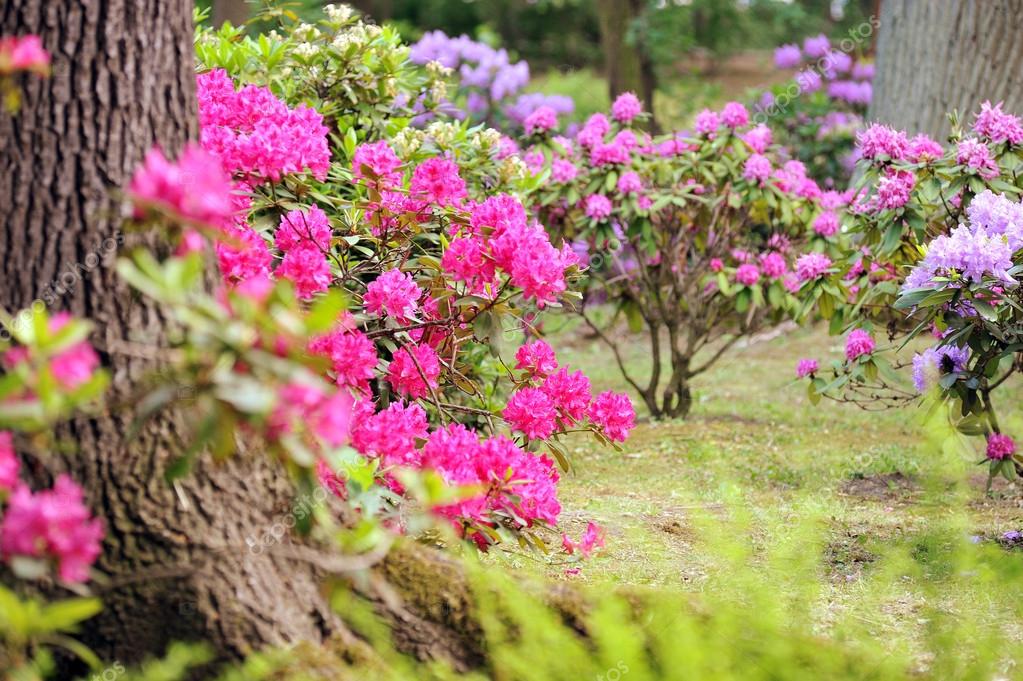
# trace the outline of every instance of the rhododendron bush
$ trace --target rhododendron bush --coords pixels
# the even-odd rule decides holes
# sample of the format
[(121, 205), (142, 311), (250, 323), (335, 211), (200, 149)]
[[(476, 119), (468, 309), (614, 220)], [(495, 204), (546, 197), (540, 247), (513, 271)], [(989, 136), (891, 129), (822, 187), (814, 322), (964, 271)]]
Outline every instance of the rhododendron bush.
[[(685, 416), (692, 403), (690, 380), (711, 366), (736, 342), (797, 312), (799, 288), (830, 273), (840, 227), (837, 212), (847, 198), (833, 191), (822, 191), (800, 161), (786, 160), (774, 144), (770, 128), (751, 125), (749, 112), (742, 104), (731, 102), (720, 111), (703, 110), (696, 118), (693, 131), (652, 138), (636, 127), (643, 115), (638, 97), (626, 92), (614, 102), (609, 115), (594, 114), (571, 139), (557, 134), (555, 119), (543, 117), (523, 141), (523, 158), (529, 167), (547, 179), (533, 195), (539, 219), (590, 263), (590, 275), (580, 311), (586, 321), (614, 351), (624, 375), (654, 416)], [(614, 308), (614, 321), (623, 316), (634, 333), (645, 328), (649, 336), (651, 367), (645, 379), (631, 375), (621, 361), (621, 344), (630, 341), (599, 321), (596, 309), (605, 302)], [(668, 376), (662, 374), (662, 361), (668, 361)]]
[[(839, 323), (832, 328), (860, 327), (852, 334), (888, 336), (890, 347), (875, 349), (874, 341), (847, 348), (847, 360), (824, 372), (810, 372), (812, 393), (874, 405), (910, 402), (923, 395), (950, 406), (953, 424), (964, 434), (987, 437), (985, 451), (990, 473), (1014, 477), (1016, 447), (1010, 434), (1002, 433), (993, 398), (996, 390), (1020, 368), (1020, 316), (1023, 310), (1018, 277), (1023, 270), (1023, 211), (1019, 176), (1023, 127), (1019, 118), (988, 102), (968, 123), (960, 124), (953, 116), (953, 132), (948, 145), (876, 124), (865, 129), (858, 137), (862, 174), (856, 197), (848, 207), (849, 249), (812, 293), (816, 296), (830, 296), (823, 288), (839, 295), (820, 309)], [(911, 362), (889, 361), (884, 350), (901, 348), (909, 339), (928, 337), (933, 346), (915, 354)], [(912, 385), (895, 371), (904, 366), (912, 372)]]
[[(239, 71), (272, 87), (238, 83), (222, 68), (197, 75), (201, 142), (172, 161), (154, 149), (129, 186), (139, 228), (164, 228), (178, 243), (177, 255), (162, 262), (143, 252), (121, 267), (129, 281), (173, 310), (183, 326), (181, 382), (202, 375), (207, 382), (189, 396), (203, 404), (195, 431), (201, 445), (227, 456), (237, 429), (260, 437), (289, 461), (300, 478), (315, 473), (341, 497), (395, 529), (407, 529), (408, 505), (426, 505), (483, 549), (513, 535), (545, 551), (544, 532), (556, 525), (560, 509), (556, 494), (558, 469), (570, 465), (560, 438), (569, 431), (588, 430), (604, 443), (623, 442), (634, 422), (629, 399), (613, 393), (593, 395), (586, 375), (559, 364), (552, 348), (540, 339), (521, 346), (511, 369), (499, 353), (501, 337), (519, 335), (543, 309), (561, 302), (580, 273), (579, 259), (567, 245), (557, 249), (515, 195), (499, 191), (529, 184), (521, 163), (505, 156), (493, 131), (437, 120), (420, 132), (391, 120), (392, 143), (371, 120), (358, 130), (342, 127), (364, 119), (339, 117), (330, 120), (302, 102), (291, 106), (274, 91), (275, 78), (250, 74), (247, 66)], [(318, 58), (341, 63), (345, 32), (371, 37), (377, 32), (332, 11), (322, 29), (302, 24), (276, 40), (289, 59), (315, 58), (308, 41), (327, 36)], [(201, 290), (203, 263), (213, 263), (221, 279), (213, 298)], [(301, 100), (303, 88), (287, 86), (282, 95)]]
[(865, 60), (856, 52), (869, 45), (869, 38), (876, 26), (866, 23), (850, 32), (849, 36), (834, 44), (824, 35), (807, 37), (802, 45), (790, 44), (779, 46), (774, 53), (776, 68), (795, 71), (792, 78), (773, 87), (758, 98), (753, 107), (753, 121), (770, 125), (778, 137), (777, 141), (789, 149), (795, 158), (805, 163), (811, 176), (825, 184), (832, 182), (838, 187), (844, 187), (856, 160), (855, 134), (862, 126), (864, 116), (872, 98), (873, 62)]

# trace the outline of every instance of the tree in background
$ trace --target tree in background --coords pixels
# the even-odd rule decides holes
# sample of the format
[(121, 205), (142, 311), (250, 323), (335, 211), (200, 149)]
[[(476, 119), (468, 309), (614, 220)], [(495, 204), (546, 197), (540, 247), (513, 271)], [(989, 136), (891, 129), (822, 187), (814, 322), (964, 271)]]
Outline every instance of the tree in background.
[(1007, 111), (1023, 110), (1023, 53), (1018, 48), (1018, 37), (1023, 29), (1023, 0), (916, 2), (908, 0), (886, 0), (881, 6), (874, 99), (868, 116), (913, 134), (926, 133), (940, 139), (948, 134), (950, 127), (946, 113), (954, 110), (962, 114), (978, 110), (983, 101), (1004, 102)]
[(621, 92), (633, 92), (642, 100), (645, 110), (653, 112), (653, 97), (656, 81), (653, 63), (645, 47), (645, 39), (641, 32), (641, 26), (638, 20), (643, 16), (645, 0), (594, 0), (600, 28), (604, 67), (608, 83), (609, 98), (613, 98)]

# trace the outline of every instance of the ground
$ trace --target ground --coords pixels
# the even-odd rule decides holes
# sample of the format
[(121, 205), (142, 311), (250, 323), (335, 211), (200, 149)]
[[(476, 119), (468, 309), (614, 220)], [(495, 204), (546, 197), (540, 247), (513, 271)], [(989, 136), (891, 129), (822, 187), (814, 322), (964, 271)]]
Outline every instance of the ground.
[[(815, 580), (819, 595), (813, 629), (825, 629), (841, 613), (851, 611), (876, 633), (912, 640), (921, 635), (928, 618), (922, 614), (929, 583), (869, 582), (878, 556), (908, 547), (918, 556), (953, 520), (964, 541), (992, 544), (1003, 532), (1023, 528), (1023, 495), (1009, 483), (995, 484), (993, 497), (985, 496), (986, 469), (972, 465), (982, 456), (943, 451), (924, 422), (921, 408), (875, 412), (826, 401), (814, 407), (793, 375), (801, 357), (816, 357), (824, 367), (843, 355), (842, 339), (828, 336), (825, 328), (791, 328), (771, 338), (739, 346), (695, 382), (697, 399), (692, 415), (685, 421), (652, 422), (644, 416), (622, 453), (603, 448), (580, 436), (571, 447), (575, 470), (563, 476), (560, 488), (565, 530), (577, 537), (591, 519), (607, 529), (607, 550), (574, 574), (565, 574), (561, 564), (545, 568), (555, 578), (588, 583), (601, 581), (701, 591), (725, 572), (719, 533), (745, 532), (754, 562), (760, 547), (772, 546), (811, 508), (816, 515), (820, 547)], [(580, 327), (555, 334), (560, 361), (585, 371), (594, 380), (594, 390), (620, 389), (623, 384), (609, 352)], [(988, 598), (983, 583), (972, 590), (967, 582), (949, 608), (966, 607), (978, 613), (977, 599)], [(639, 368), (646, 358), (639, 338), (627, 356), (629, 367)], [(875, 610), (865, 607), (866, 591), (879, 594), (878, 583), (884, 585)], [(512, 562), (526, 568), (530, 561), (513, 556)]]

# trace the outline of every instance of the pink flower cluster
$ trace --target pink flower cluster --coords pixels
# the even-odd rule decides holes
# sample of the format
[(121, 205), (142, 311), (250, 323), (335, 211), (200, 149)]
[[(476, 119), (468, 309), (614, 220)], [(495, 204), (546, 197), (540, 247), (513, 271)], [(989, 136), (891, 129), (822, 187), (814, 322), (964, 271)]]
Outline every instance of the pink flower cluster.
[(524, 119), (523, 125), (528, 135), (539, 133), (547, 132), (557, 127), (557, 114), (554, 109), (548, 106), (540, 106)]
[(619, 95), (614, 101), (611, 108), (612, 117), (617, 121), (623, 123), (629, 123), (642, 113), (642, 104), (637, 96), (631, 92), (626, 92)]
[(1002, 111), (1002, 101), (992, 107), (991, 101), (985, 101), (982, 105), (980, 112), (976, 114), (973, 130), (979, 136), (995, 143), (1006, 142), (1013, 145), (1023, 144), (1023, 125), (1017, 116)]
[[(88, 581), (90, 567), (100, 554), (104, 530), (101, 521), (92, 517), (83, 500), (84, 495), (80, 487), (65, 474), (57, 478), (52, 489), (34, 493), (25, 485), (18, 485), (10, 495), (0, 525), (0, 554), (7, 561), (19, 556), (55, 560), (58, 565), (58, 573), (64, 582), (77, 583)], [(10, 433), (5, 433), (3, 448), (9, 449)]]
[(0, 75), (9, 75), (19, 71), (31, 71), (43, 75), (48, 74), (50, 62), (50, 55), (43, 47), (40, 37), (36, 35), (26, 35), (22, 36), (10, 36), (0, 37)]
[(798, 361), (796, 372), (798, 378), (803, 378), (807, 376), (811, 376), (817, 372), (819, 368), (817, 360), (805, 358)]
[(309, 347), (310, 352), (330, 359), (336, 382), (339, 386), (347, 386), (364, 394), (368, 393), (370, 381), (373, 377), (378, 360), (376, 347), (372, 340), (360, 331), (343, 327), (313, 339)]
[(249, 85), (237, 90), (229, 75), (221, 68), (197, 76), (197, 89), (202, 147), (219, 158), (225, 170), (248, 183), (257, 184), (270, 180), (277, 181), (284, 175), (309, 171), (319, 180), (325, 179), (329, 166), (330, 154), (327, 142), (328, 130), (318, 112), (304, 105), (291, 109), (267, 88)]
[(141, 216), (147, 209), (158, 209), (186, 222), (218, 226), (229, 224), (235, 211), (231, 196), (233, 189), (230, 178), (220, 165), (219, 160), (194, 144), (188, 144), (175, 162), (169, 161), (159, 148), (153, 148), (147, 154), (142, 165), (137, 169), (130, 183), (128, 190), (135, 203), (135, 216)]
[(419, 308), (419, 301), (422, 296), (422, 290), (415, 282), (411, 274), (405, 273), (395, 268), (384, 272), (368, 285), (363, 301), (367, 313), (390, 316), (400, 323), (406, 323), (414, 317)]
[(457, 280), (468, 282), (474, 291), (481, 292), (488, 285), (495, 286), (498, 269), (508, 274), (510, 283), (521, 290), (525, 299), (534, 299), (540, 308), (553, 301), (566, 289), (565, 271), (577, 262), (567, 243), (561, 250), (553, 248), (545, 229), (537, 223), (528, 223), (524, 207), (516, 198), (509, 195), (497, 195), (471, 207), (468, 235), (455, 238), (442, 259), (442, 267)]
[(521, 432), (529, 439), (545, 439), (562, 429), (570, 427), (589, 417), (592, 423), (611, 440), (624, 441), (634, 425), (635, 413), (628, 396), (611, 392), (604, 393), (593, 401), (590, 381), (581, 371), (569, 372), (567, 367), (559, 368), (553, 349), (541, 339), (518, 348), (516, 355), (516, 367), (524, 370), (526, 384), (513, 393), (502, 415), (514, 430)]
[(871, 354), (875, 348), (875, 341), (868, 332), (862, 329), (855, 329), (849, 333), (846, 340), (845, 353), (847, 360), (853, 361), (861, 356)]
[[(100, 362), (98, 355), (87, 341), (80, 341), (48, 358), (49, 370), (60, 388), (67, 391), (73, 391), (91, 380), (99, 366)], [(28, 347), (18, 346), (6, 351), (2, 357), (2, 364), (9, 369), (29, 361), (31, 352)], [(56, 333), (72, 320), (68, 313), (58, 313), (49, 320), (50, 333)]]
[(822, 253), (816, 252), (812, 252), (800, 256), (796, 261), (796, 273), (799, 281), (803, 282), (817, 279), (824, 275), (831, 266), (832, 262), (828, 256)]
[(387, 379), (396, 393), (414, 399), (425, 397), (429, 394), (431, 389), (437, 389), (441, 367), (438, 355), (429, 344), (404, 346), (395, 352), (388, 370)]
[(352, 167), (354, 179), (365, 179), (372, 182), (382, 189), (387, 189), (398, 187), (402, 180), (402, 163), (388, 143), (384, 139), (373, 143), (365, 143), (358, 146), (353, 156)]
[(444, 206), (457, 206), (467, 195), (466, 184), (459, 174), (459, 166), (453, 161), (438, 157), (434, 157), (426, 160), (417, 166), (413, 172), (410, 188), (411, 195)]
[(890, 160), (894, 161), (901, 160), (906, 156), (909, 149), (909, 142), (905, 133), (881, 124), (873, 124), (857, 134), (857, 144), (862, 158), (873, 160)]
[(992, 433), (988, 435), (986, 449), (986, 455), (988, 459), (997, 461), (1009, 459), (1016, 453), (1016, 444), (1010, 436), (1000, 433)]

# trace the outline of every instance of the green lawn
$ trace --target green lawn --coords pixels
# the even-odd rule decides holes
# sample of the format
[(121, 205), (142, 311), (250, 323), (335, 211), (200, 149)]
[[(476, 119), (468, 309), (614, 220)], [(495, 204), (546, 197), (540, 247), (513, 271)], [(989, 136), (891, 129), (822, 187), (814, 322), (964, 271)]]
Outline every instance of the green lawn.
[[(814, 553), (812, 631), (826, 631), (840, 618), (866, 626), (870, 634), (905, 644), (926, 668), (931, 653), (916, 645), (928, 632), (931, 611), (968, 612), (978, 629), (993, 627), (1016, 642), (1022, 637), (1016, 615), (1008, 622), (998, 596), (997, 577), (957, 579), (954, 590), (943, 580), (958, 559), (948, 547), (958, 543), (999, 552), (995, 559), (1020, 569), (1023, 557), (993, 543), (1003, 532), (1023, 528), (1023, 495), (1007, 483), (996, 484), (992, 498), (984, 495), (985, 471), (961, 451), (945, 451), (924, 422), (921, 408), (872, 412), (827, 401), (811, 406), (803, 385), (793, 382), (795, 364), (800, 357), (816, 357), (824, 367), (843, 354), (842, 339), (829, 337), (823, 328), (793, 329), (774, 337), (736, 348), (696, 382), (696, 406), (686, 421), (652, 422), (644, 417), (622, 452), (601, 448), (582, 435), (569, 446), (576, 469), (562, 477), (563, 526), (577, 536), (591, 519), (607, 529), (608, 549), (585, 565), (579, 575), (565, 575), (559, 565), (547, 569), (556, 578), (592, 584), (611, 582), (697, 592), (723, 587), (719, 579), (737, 579), (731, 542), (749, 547), (740, 560), (742, 566), (768, 569), (766, 556), (800, 532), (808, 532), (797, 551)], [(578, 329), (555, 333), (560, 361), (591, 375), (595, 391), (624, 386), (609, 351)], [(625, 358), (632, 369), (640, 369), (646, 359), (639, 337)], [(779, 593), (808, 586), (779, 581)], [(1007, 409), (1006, 421), (1018, 425), (1019, 415)], [(907, 567), (891, 556), (904, 556), (915, 565)], [(528, 568), (529, 561), (514, 556), (512, 563)]]

